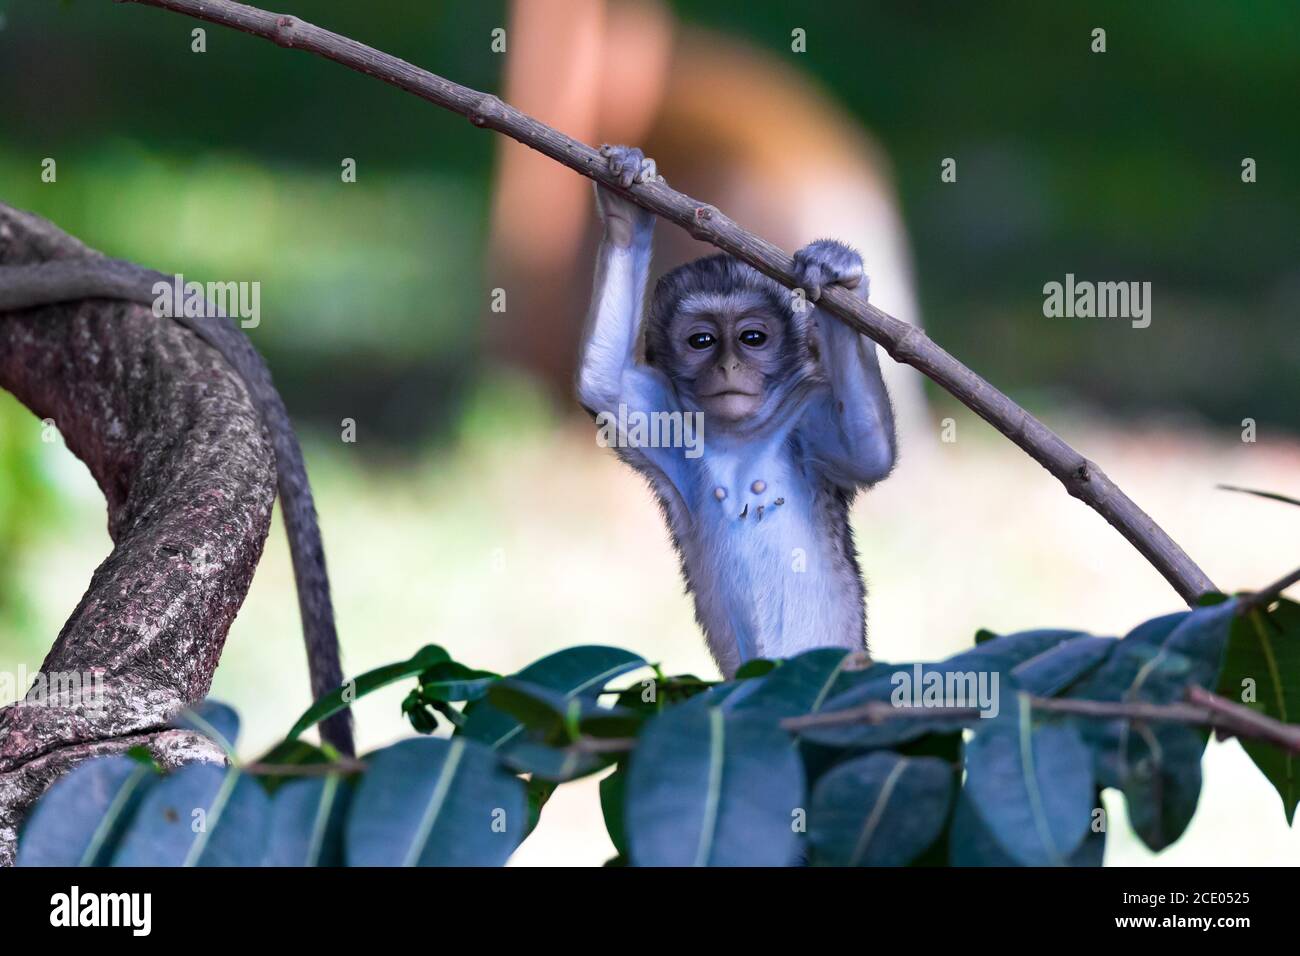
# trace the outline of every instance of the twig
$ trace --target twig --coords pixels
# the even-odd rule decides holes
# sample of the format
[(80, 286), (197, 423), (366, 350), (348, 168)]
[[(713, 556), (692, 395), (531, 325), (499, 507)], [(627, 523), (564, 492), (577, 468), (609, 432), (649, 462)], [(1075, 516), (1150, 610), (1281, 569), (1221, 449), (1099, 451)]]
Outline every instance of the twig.
[(900, 706), (884, 701), (876, 700), (843, 710), (812, 713), (784, 719), (780, 723), (784, 729), (795, 732), (817, 727), (862, 724), (878, 725), (895, 720), (977, 720), (981, 712), (979, 708), (938, 706), (932, 707)]
[(312, 777), (341, 773), (348, 774), (363, 772), (367, 765), (359, 760), (348, 758), (341, 758), (337, 761), (326, 763), (282, 764), (253, 763), (241, 765), (240, 770), (245, 773), (256, 776)]
[[(715, 207), (693, 199), (657, 181), (621, 190), (597, 151), (533, 119), (493, 96), (461, 86), (351, 39), (286, 15), (276, 14), (228, 0), (116, 0), (162, 8), (259, 36), (285, 47), (305, 50), (379, 79), (469, 118), (474, 125), (498, 131), (629, 197), (634, 202), (747, 263), (788, 287), (795, 288), (791, 257), (772, 244), (738, 227)], [(822, 295), (818, 304), (885, 348), (891, 357), (926, 374), (1026, 452), (1063, 483), (1068, 493), (1092, 507), (1133, 545), (1190, 605), (1203, 593), (1217, 588), (1187, 554), (1095, 465), (1011, 399), (935, 344), (923, 331), (863, 302), (849, 290), (831, 288)]]
[(1238, 597), (1238, 615), (1244, 616), (1255, 610), (1263, 610), (1275, 600), (1279, 598), (1285, 589), (1300, 582), (1300, 568), (1298, 568), (1260, 591)]
[[(1189, 703), (1159, 704), (1140, 701), (1102, 701), (1081, 699), (1030, 697), (1031, 706), (1037, 711), (1060, 713), (1095, 719), (1121, 719), (1168, 722), (1208, 727), (1226, 735), (1263, 740), (1294, 753), (1300, 753), (1300, 725), (1286, 724), (1233, 702), (1195, 685), (1189, 685), (1186, 692)], [(856, 707), (783, 719), (780, 726), (794, 733), (811, 727), (861, 724), (879, 724), (898, 719), (947, 721), (980, 719), (979, 708), (896, 706), (885, 701), (871, 701)]]
[(583, 736), (574, 741), (570, 746), (575, 752), (586, 754), (603, 754), (628, 752), (635, 748), (636, 738), (606, 738)]
[(1196, 685), (1189, 685), (1186, 695), (1191, 702), (1207, 709), (1215, 720), (1209, 725), (1238, 737), (1265, 740), (1296, 753), (1300, 753), (1300, 725), (1283, 723), (1231, 700), (1215, 694)]

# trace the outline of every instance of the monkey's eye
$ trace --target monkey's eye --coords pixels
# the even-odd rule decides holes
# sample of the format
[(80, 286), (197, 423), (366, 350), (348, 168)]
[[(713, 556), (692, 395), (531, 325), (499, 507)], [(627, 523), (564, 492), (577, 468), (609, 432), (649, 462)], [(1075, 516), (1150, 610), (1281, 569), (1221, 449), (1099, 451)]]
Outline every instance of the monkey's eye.
[(691, 348), (697, 350), (703, 350), (709, 348), (714, 345), (716, 340), (714, 334), (707, 332), (698, 332), (690, 336), (687, 341)]
[(742, 344), (751, 347), (758, 347), (762, 345), (767, 341), (767, 333), (754, 329), (744, 331), (740, 334), (739, 339)]

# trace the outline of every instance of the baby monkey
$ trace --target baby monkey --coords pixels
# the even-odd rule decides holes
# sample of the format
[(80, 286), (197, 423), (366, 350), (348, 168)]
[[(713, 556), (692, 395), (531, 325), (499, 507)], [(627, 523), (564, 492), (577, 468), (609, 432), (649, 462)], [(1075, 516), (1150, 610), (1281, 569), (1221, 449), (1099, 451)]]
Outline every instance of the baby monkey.
[[(887, 477), (896, 459), (892, 406), (882, 381), (875, 344), (811, 303), (831, 284), (855, 289), (866, 299), (869, 285), (860, 256), (842, 243), (821, 239), (795, 253), (794, 263), (802, 294), (791, 291), (728, 255), (714, 255), (680, 266), (658, 279), (643, 323), (655, 217), (612, 190), (597, 186), (597, 205), (604, 227), (577, 381), (578, 400), (591, 414), (607, 421), (687, 415), (704, 424), (702, 453), (621, 437), (614, 443), (621, 458), (646, 477), (659, 501), (712, 655), (727, 678), (752, 657), (787, 657), (815, 647), (866, 648), (865, 593), (847, 514), (856, 492)], [(600, 151), (624, 188), (657, 178), (655, 163), (636, 148), (607, 146)]]

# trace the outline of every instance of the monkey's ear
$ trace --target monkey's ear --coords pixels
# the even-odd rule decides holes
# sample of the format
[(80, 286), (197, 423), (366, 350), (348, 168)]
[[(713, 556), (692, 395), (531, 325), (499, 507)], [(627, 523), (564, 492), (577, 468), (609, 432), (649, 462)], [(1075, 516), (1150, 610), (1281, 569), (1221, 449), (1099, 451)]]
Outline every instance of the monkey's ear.
[(808, 323), (805, 332), (805, 337), (809, 354), (812, 360), (816, 363), (820, 364), (821, 360), (821, 345), (819, 333), (819, 328), (817, 323)]
[(802, 322), (797, 322), (791, 327), (796, 330), (795, 341), (795, 352), (799, 375), (815, 379), (824, 378), (826, 373), (824, 358), (826, 344), (822, 338), (822, 324), (814, 319), (806, 319)]

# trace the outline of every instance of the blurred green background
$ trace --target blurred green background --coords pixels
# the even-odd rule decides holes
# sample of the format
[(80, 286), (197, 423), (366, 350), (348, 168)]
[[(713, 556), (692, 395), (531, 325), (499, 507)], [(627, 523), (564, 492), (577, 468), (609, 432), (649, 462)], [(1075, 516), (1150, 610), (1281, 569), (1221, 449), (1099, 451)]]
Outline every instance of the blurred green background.
[[(0, 0), (0, 200), (38, 213), (105, 252), (194, 278), (260, 279), (264, 322), (254, 335), (305, 438), (331, 562), (348, 665), (356, 672), (437, 640), (472, 665), (510, 670), (548, 650), (584, 641), (626, 644), (677, 669), (711, 673), (659, 521), (640, 484), (596, 448), (574, 406), (495, 360), (482, 332), (496, 138), (418, 99), (316, 58), (209, 25), (205, 55), (190, 53), (191, 20), (162, 11), (98, 0)], [(1300, 362), (1295, 303), (1300, 296), (1300, 123), (1300, 8), (1293, 0), (1148, 4), (870, 2), (791, 4), (755, 0), (670, 3), (679, 24), (715, 30), (794, 65), (879, 141), (892, 167), (911, 246), (924, 325), (940, 344), (1081, 445), (1226, 587), (1256, 586), (1297, 563), (1300, 514), (1212, 491), (1219, 480), (1300, 494)], [(913, 458), (915, 471), (884, 485), (854, 512), (872, 595), (872, 634), (880, 657), (900, 659), (953, 652), (975, 631), (1065, 623), (1114, 633), (1178, 601), (1115, 534), (1061, 492), (1035, 465), (932, 388), (932, 418), (957, 417), (961, 441)], [(109, 547), (101, 498), (82, 468), (9, 396), (0, 392), (0, 668), (35, 667)], [(250, 750), (272, 741), (306, 704), (288, 557), (277, 525), (245, 610), (233, 630), (214, 693), (241, 706)], [(273, 4), (477, 89), (501, 91), (503, 58), (488, 51), (488, 32), (508, 19), (505, 4), (321, 1)], [(1230, 744), (1207, 757), (1228, 768), (1206, 788), (1224, 795), (1165, 860), (1249, 862), (1296, 850), (1295, 834), (1238, 830), (1244, 807), (1281, 817)], [(1120, 320), (1045, 321), (1041, 285), (1065, 276), (1153, 282), (1154, 326), (1138, 334)], [(395, 693), (361, 706), (362, 741), (375, 744), (400, 732)], [(939, 161), (959, 157), (958, 186), (939, 184)], [(359, 421), (357, 445), (337, 441), (341, 417)], [(357, 158), (358, 183), (339, 184), (342, 156)], [(808, 53), (790, 55), (791, 26), (807, 29)], [(1259, 421), (1258, 444), (1238, 441), (1243, 417)], [(1109, 51), (1090, 54), (1089, 32), (1105, 27)], [(42, 158), (58, 159), (58, 183), (40, 182)], [(591, 807), (578, 804), (569, 821), (582, 838)], [(1258, 183), (1241, 183), (1241, 159), (1258, 161)], [(1121, 843), (1113, 860), (1145, 860), (1142, 850)]]

